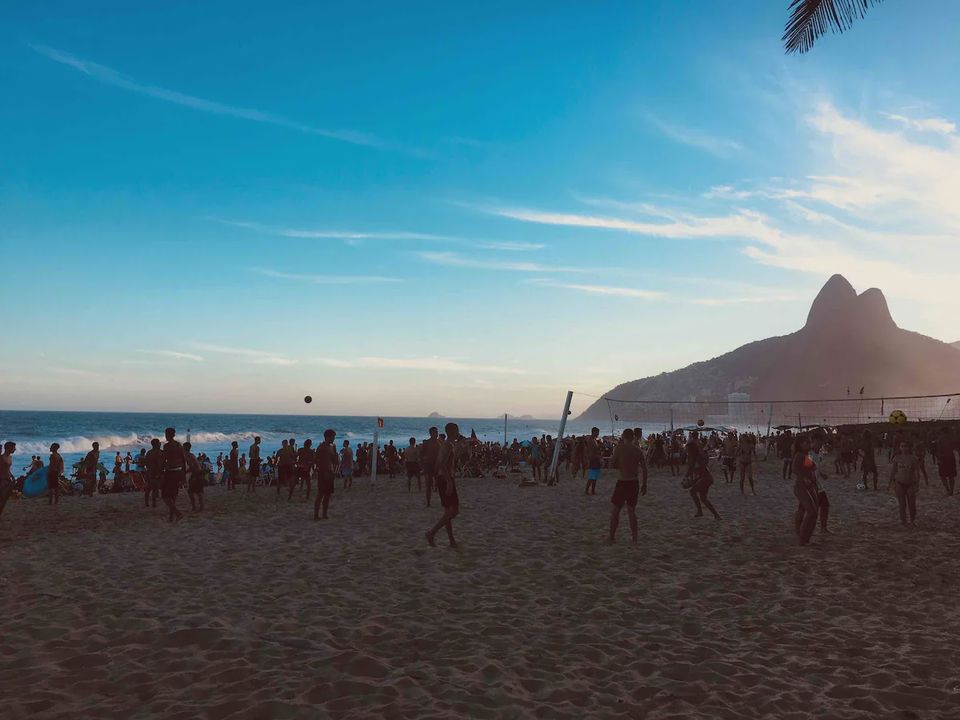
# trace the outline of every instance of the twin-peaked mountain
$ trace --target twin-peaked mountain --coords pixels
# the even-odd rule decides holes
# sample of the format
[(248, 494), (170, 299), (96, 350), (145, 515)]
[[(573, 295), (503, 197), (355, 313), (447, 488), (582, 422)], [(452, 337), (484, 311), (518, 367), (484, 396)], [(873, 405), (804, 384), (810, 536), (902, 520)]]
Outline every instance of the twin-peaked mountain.
[[(892, 318), (882, 291), (872, 287), (859, 295), (842, 275), (833, 275), (813, 301), (805, 326), (792, 334), (752, 342), (723, 355), (678, 370), (621, 384), (606, 393), (606, 397), (627, 400), (726, 400), (730, 393), (746, 393), (754, 400), (781, 400), (841, 398), (865, 388), (865, 396), (883, 396), (944, 393), (960, 391), (960, 343), (950, 344), (898, 327)], [(607, 418), (608, 404), (600, 399), (583, 412), (584, 418)]]

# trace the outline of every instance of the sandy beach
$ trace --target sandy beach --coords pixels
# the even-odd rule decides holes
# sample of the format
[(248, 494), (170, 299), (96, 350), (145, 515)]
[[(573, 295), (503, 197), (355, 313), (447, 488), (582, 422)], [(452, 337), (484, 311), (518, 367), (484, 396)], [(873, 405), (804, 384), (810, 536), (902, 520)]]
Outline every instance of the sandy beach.
[(144, 510), (141, 495), (64, 498), (56, 508), (41, 500), (11, 502), (0, 526), (0, 716), (7, 718), (520, 718), (960, 718), (960, 620), (955, 610), (960, 574), (956, 538), (958, 498), (945, 498), (937, 480), (921, 491), (919, 527), (902, 531), (892, 494), (855, 492), (853, 481), (829, 479), (832, 535), (815, 534), (812, 547), (798, 548), (791, 527), (792, 493), (773, 461), (761, 466), (757, 497), (745, 497), (719, 477), (710, 495), (724, 519), (692, 518), (692, 502), (669, 473), (655, 472), (639, 505), (640, 544), (632, 546), (624, 517), (617, 547), (603, 545), (613, 478), (606, 472), (593, 498), (566, 477), (557, 488), (519, 488), (513, 480), (461, 480), (460, 548), (428, 547), (422, 534), (439, 515), (399, 480), (358, 481), (351, 491), (336, 490), (328, 522), (312, 521), (312, 504), (278, 502), (272, 490), (260, 488), (255, 495), (212, 489), (207, 512), (168, 526), (162, 508)]

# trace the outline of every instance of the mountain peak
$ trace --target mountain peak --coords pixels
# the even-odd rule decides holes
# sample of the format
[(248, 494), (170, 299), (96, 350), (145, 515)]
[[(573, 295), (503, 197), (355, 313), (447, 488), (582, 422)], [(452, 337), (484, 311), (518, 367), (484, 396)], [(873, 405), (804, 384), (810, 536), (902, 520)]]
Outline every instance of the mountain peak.
[(806, 324), (808, 326), (817, 325), (828, 321), (858, 298), (856, 291), (846, 278), (839, 274), (834, 274), (825, 284), (816, 297), (809, 312)]

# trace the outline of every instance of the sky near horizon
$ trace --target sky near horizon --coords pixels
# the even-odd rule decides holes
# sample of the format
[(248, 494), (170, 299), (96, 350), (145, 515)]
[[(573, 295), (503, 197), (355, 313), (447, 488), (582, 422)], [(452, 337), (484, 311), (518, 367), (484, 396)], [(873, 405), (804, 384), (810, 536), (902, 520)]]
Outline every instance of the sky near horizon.
[[(558, 415), (567, 388), (597, 396), (620, 382), (668, 371), (801, 326), (816, 291), (832, 273), (843, 273), (859, 291), (880, 286), (899, 325), (947, 341), (959, 340), (957, 275), (960, 264), (960, 98), (958, 94), (960, 2), (883, 3), (844, 36), (827, 36), (806, 56), (785, 56), (779, 41), (790, 2), (455, 3), (91, 2), (4, 3), (0, 15), (0, 235), (4, 334), (0, 349), (0, 408), (410, 415)], [(592, 400), (578, 394), (575, 411)]]

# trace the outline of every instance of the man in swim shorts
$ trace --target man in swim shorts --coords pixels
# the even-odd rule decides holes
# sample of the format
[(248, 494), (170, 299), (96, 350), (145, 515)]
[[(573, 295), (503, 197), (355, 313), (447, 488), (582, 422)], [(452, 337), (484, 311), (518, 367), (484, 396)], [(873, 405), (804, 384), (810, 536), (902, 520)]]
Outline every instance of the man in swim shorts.
[(408, 446), (404, 451), (404, 460), (408, 484), (408, 492), (412, 492), (412, 481), (414, 477), (416, 478), (419, 492), (421, 489), (421, 473), (419, 459), (419, 449), (416, 444), (416, 438), (410, 437)]
[(596, 485), (600, 475), (602, 467), (602, 442), (599, 437), (600, 429), (594, 426), (591, 430), (591, 434), (586, 440), (586, 457), (588, 469), (587, 478), (587, 482), (584, 495), (596, 495)]
[(642, 449), (636, 441), (635, 431), (629, 428), (623, 431), (620, 443), (615, 448), (611, 464), (620, 473), (611, 498), (612, 507), (610, 521), (608, 544), (614, 544), (621, 511), (626, 504), (632, 539), (635, 544), (638, 538), (637, 518), (635, 510), (639, 495), (646, 495), (648, 472)]

